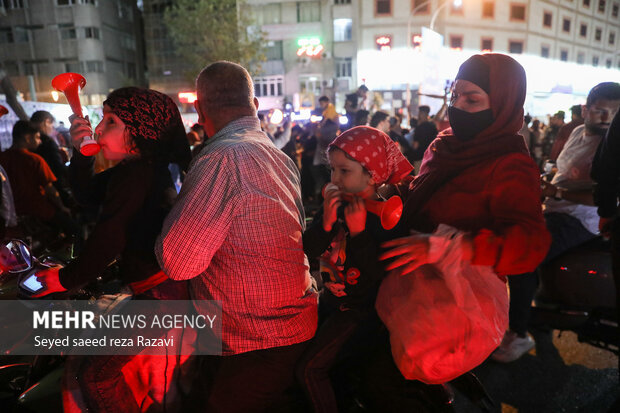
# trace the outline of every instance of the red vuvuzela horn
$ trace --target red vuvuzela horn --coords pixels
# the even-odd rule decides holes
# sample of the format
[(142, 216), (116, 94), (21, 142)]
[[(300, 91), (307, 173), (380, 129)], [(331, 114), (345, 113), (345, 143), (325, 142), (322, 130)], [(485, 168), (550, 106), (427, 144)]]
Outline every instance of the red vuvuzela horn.
[(5, 115), (8, 114), (8, 110), (5, 106), (1, 105), (0, 106), (0, 118)]
[[(403, 206), (401, 198), (395, 195), (390, 198), (386, 201), (381, 201), (368, 199), (364, 199), (365, 207), (367, 211), (372, 213), (380, 218), (381, 224), (384, 229), (389, 230), (395, 227), (398, 223), (402, 215)], [(327, 190), (337, 190), (338, 188), (333, 184), (329, 183), (323, 187), (322, 192), (324, 196)], [(342, 193), (342, 199), (348, 202), (353, 200), (354, 195), (346, 193)]]
[[(79, 117), (83, 117), (82, 107), (79, 97), (80, 90), (86, 85), (86, 81), (84, 77), (77, 73), (68, 72), (55, 76), (52, 81), (52, 87), (64, 94), (74, 114)], [(80, 152), (86, 156), (92, 156), (99, 152), (100, 147), (94, 139), (85, 137), (80, 146)]]

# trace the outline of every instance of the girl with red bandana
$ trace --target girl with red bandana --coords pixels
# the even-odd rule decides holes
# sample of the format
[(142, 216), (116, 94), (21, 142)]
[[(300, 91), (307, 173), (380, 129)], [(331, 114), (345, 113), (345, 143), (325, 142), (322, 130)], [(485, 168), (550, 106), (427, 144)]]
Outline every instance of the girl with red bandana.
[[(337, 405), (329, 376), (329, 372), (340, 350), (359, 325), (373, 314), (377, 290), (384, 273), (378, 258), (380, 243), (393, 237), (392, 232), (382, 228), (380, 218), (366, 211), (364, 200), (381, 200), (376, 188), (385, 183), (397, 184), (414, 169), (395, 144), (385, 133), (373, 128), (360, 126), (348, 130), (337, 137), (328, 147), (328, 157), (331, 168), (331, 183), (326, 185), (323, 206), (303, 236), (304, 249), (309, 259), (319, 258), (324, 288), (319, 303), (319, 330), (298, 365), (297, 375), (316, 412), (337, 412)], [(339, 212), (343, 208), (343, 218)]]

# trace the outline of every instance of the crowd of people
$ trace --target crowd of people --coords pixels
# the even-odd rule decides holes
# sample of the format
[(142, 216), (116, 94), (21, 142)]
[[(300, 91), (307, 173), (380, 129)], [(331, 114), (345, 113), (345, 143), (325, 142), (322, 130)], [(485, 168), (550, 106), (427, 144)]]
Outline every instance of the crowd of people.
[[(464, 265), (485, 266), (510, 287), (509, 326), (492, 358), (503, 363), (513, 361), (535, 346), (528, 330), (530, 304), (537, 285), (536, 268), (545, 261), (601, 233), (614, 233), (616, 252), (620, 237), (614, 218), (617, 208), (620, 84), (607, 82), (594, 86), (585, 103), (571, 108), (572, 122), (563, 125), (564, 112), (555, 113), (546, 129), (523, 113), (527, 82), (522, 66), (507, 55), (492, 53), (472, 56), (461, 65), (452, 88), (450, 101), (433, 117), (428, 106), (421, 106), (406, 130), (399, 114), (366, 110), (366, 85), (345, 97), (346, 124), (342, 124), (329, 96), (318, 99), (321, 121), (295, 125), (286, 119), (280, 127), (261, 114), (250, 74), (239, 64), (221, 61), (206, 66), (196, 79), (198, 123), (187, 134), (172, 98), (153, 90), (127, 86), (112, 92), (103, 103), (103, 120), (93, 129), (89, 119), (72, 116), (70, 129), (54, 133), (54, 116), (41, 110), (14, 125), (12, 147), (0, 154), (1, 173), (11, 184), (2, 186), (4, 234), (17, 234), (15, 217), (34, 217), (76, 240), (80, 255), (64, 267), (54, 267), (37, 274), (46, 288), (38, 297), (87, 285), (118, 257), (121, 281), (130, 288), (135, 299), (214, 300), (222, 301), (222, 354), (200, 358), (199, 403), (208, 412), (251, 412), (284, 411), (296, 402), (292, 388), (301, 388), (314, 412), (336, 412), (339, 408), (332, 372), (345, 358), (364, 359), (363, 392), (371, 411), (401, 411), (403, 389), (407, 382), (390, 354), (390, 337), (374, 309), (381, 282), (389, 273), (409, 277), (421, 267), (443, 261), (451, 243), (458, 238)], [(107, 355), (71, 359), (74, 377), (64, 377), (63, 391), (93, 412), (123, 411), (140, 412), (142, 407), (122, 373), (135, 356)], [(393, 193), (403, 200), (402, 218), (394, 228), (386, 229), (377, 216), (367, 211), (367, 203), (381, 201)], [(102, 150), (97, 157), (80, 154), (81, 140), (94, 134)], [(539, 179), (548, 158), (556, 163), (551, 181)], [(439, 225), (451, 228), (448, 238), (434, 235)], [(94, 217), (94, 221), (85, 233), (83, 217)], [(6, 204), (13, 197), (14, 213)]]

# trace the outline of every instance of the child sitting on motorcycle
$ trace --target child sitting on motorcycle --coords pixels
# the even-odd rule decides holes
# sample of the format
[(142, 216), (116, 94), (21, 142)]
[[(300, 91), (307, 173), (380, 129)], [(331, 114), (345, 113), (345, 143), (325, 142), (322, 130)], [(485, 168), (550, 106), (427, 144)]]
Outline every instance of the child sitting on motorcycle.
[[(365, 200), (380, 200), (377, 189), (383, 183), (396, 184), (414, 169), (399, 150), (396, 144), (384, 133), (374, 128), (359, 126), (342, 133), (328, 146), (327, 153), (331, 171), (331, 183), (325, 187), (323, 207), (316, 214), (311, 225), (303, 235), (304, 250), (310, 260), (319, 257), (324, 288), (319, 303), (319, 328), (314, 339), (302, 357), (297, 369), (297, 375), (316, 412), (337, 411), (336, 399), (330, 382), (329, 373), (336, 360), (338, 353), (360, 324), (372, 314), (379, 285), (384, 275), (383, 267), (377, 259), (381, 242), (391, 238), (390, 231), (383, 229), (379, 217), (366, 213)], [(339, 214), (344, 204), (344, 217)]]

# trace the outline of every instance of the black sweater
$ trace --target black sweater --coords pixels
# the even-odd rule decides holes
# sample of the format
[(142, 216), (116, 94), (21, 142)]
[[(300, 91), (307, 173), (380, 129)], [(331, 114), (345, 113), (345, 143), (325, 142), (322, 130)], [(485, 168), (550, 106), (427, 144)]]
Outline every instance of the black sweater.
[(594, 196), (595, 202), (598, 207), (598, 213), (600, 217), (611, 218), (617, 213), (618, 198), (620, 194), (620, 111), (615, 116), (608, 131), (606, 136), (599, 146), (592, 165), (591, 175), (596, 184), (594, 188)]
[(100, 213), (95, 227), (85, 244), (80, 256), (60, 271), (60, 283), (68, 289), (84, 285), (101, 274), (105, 268), (119, 257), (120, 275), (125, 283), (147, 279), (160, 270), (154, 254), (155, 241), (161, 230), (163, 221), (170, 209), (176, 193), (166, 164), (147, 161), (140, 158), (126, 159), (114, 167), (95, 175), (93, 171), (94, 157), (85, 157), (75, 151), (69, 169), (69, 177), (76, 200), (81, 204), (100, 207)]
[[(322, 298), (330, 308), (337, 308), (343, 305), (349, 308), (373, 308), (380, 283), (385, 275), (384, 267), (385, 263), (378, 260), (381, 249), (380, 243), (395, 238), (394, 230), (387, 231), (381, 227), (380, 219), (375, 215), (368, 212), (365, 230), (353, 237), (349, 236), (347, 227), (340, 218), (329, 233), (324, 230), (322, 225), (323, 209), (321, 208), (314, 217), (312, 222), (303, 235), (304, 251), (310, 260), (316, 259), (329, 248), (332, 241), (341, 229), (346, 230), (346, 238), (345, 257), (343, 275), (347, 278), (347, 274), (353, 275), (352, 280), (344, 282), (346, 297), (336, 297), (326, 288)], [(323, 282), (330, 281), (330, 275), (321, 273)], [(359, 276), (355, 278), (357, 269)]]

